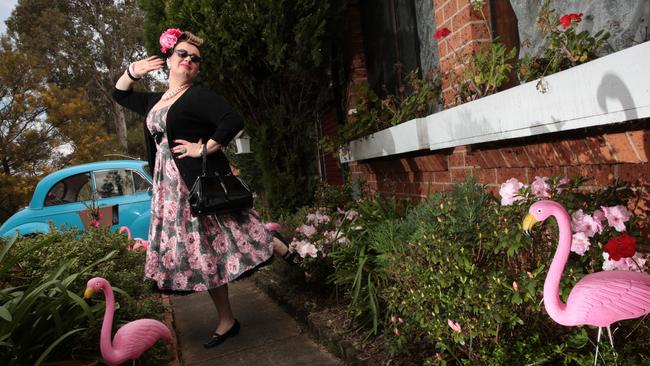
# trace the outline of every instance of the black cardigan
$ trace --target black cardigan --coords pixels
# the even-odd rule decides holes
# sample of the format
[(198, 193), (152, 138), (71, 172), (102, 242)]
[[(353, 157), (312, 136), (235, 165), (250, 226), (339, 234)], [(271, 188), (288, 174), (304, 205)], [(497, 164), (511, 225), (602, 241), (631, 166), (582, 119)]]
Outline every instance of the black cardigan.
[[(241, 118), (227, 103), (222, 97), (202, 87), (192, 86), (174, 102), (167, 113), (166, 132), (170, 148), (179, 145), (173, 141), (179, 139), (197, 143), (200, 138), (204, 144), (210, 139), (216, 140), (223, 148), (243, 129), (243, 122)], [(142, 116), (146, 117), (150, 110), (161, 98), (163, 93), (151, 93), (135, 92), (131, 90), (125, 91), (114, 88), (112, 96), (116, 102)], [(178, 159), (175, 154), (171, 154), (188, 189), (192, 187), (193, 183), (201, 173), (202, 168), (201, 159), (188, 157)], [(217, 172), (224, 174), (231, 173), (229, 162), (221, 149), (207, 156), (207, 174), (213, 174)], [(144, 122), (145, 142), (149, 163), (152, 173), (155, 169), (156, 143)]]

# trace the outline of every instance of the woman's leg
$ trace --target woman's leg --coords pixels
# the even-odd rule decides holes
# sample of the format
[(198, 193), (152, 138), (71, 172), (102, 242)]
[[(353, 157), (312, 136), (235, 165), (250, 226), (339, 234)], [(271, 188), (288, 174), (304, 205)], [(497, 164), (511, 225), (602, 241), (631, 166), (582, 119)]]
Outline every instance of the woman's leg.
[(226, 333), (233, 325), (235, 321), (234, 315), (231, 308), (228, 295), (228, 285), (226, 284), (219, 287), (211, 289), (208, 291), (217, 309), (219, 316), (219, 323), (215, 332), (220, 335)]
[(273, 248), (274, 254), (280, 257), (283, 257), (287, 254), (288, 250), (288, 246), (276, 237), (273, 237)]

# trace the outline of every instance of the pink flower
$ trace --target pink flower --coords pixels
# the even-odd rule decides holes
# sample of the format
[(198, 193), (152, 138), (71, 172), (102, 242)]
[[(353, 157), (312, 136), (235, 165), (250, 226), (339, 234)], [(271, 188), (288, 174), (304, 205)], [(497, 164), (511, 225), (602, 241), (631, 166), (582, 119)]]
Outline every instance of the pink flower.
[(315, 227), (311, 225), (303, 225), (299, 228), (299, 232), (303, 233), (305, 236), (309, 238), (314, 235), (317, 231)]
[(562, 178), (558, 183), (557, 193), (560, 194), (565, 190), (565, 189), (561, 187), (566, 185), (571, 181), (567, 178)]
[(301, 257), (302, 258), (306, 258), (307, 256), (315, 258), (317, 255), (318, 250), (317, 249), (312, 243), (305, 241), (299, 241), (297, 242), (296, 243), (296, 251)]
[(399, 317), (397, 318), (399, 319), (397, 319), (400, 324), (403, 324), (404, 322), (403, 318)]
[(514, 280), (512, 285), (514, 290), (517, 291), (518, 291), (518, 283), (515, 281)]
[(166, 31), (162, 33), (159, 39), (159, 42), (162, 47), (161, 50), (162, 53), (167, 53), (168, 50), (174, 47), (180, 36), (184, 34), (180, 29), (176, 28), (170, 28), (166, 30)]
[(91, 223), (92, 226), (96, 228), (98, 228), (100, 225), (99, 221), (95, 220), (94, 218)]
[(511, 178), (501, 185), (499, 193), (501, 197), (501, 205), (505, 206), (512, 205), (515, 201), (523, 199), (523, 197), (519, 196), (518, 193), (521, 188), (524, 187), (524, 184), (520, 182), (515, 178)]
[(345, 217), (346, 219), (351, 221), (352, 220), (359, 215), (358, 211), (352, 210), (348, 211), (348, 212)]
[(531, 185), (531, 192), (537, 197), (543, 197), (547, 198), (551, 196), (550, 185), (547, 183), (548, 177), (542, 177), (536, 176), (534, 181)]
[(592, 216), (596, 220), (600, 223), (602, 227), (602, 220), (603, 222), (606, 218), (602, 210), (595, 210)]
[(533, 278), (534, 277), (532, 273), (529, 271), (526, 272), (526, 273), (529, 278)]
[(394, 324), (397, 322), (397, 316), (396, 318), (393, 314), (390, 318), (390, 322)]
[(603, 257), (604, 259), (602, 268), (606, 271), (616, 270), (620, 270), (640, 272), (645, 272), (645, 267), (647, 260), (643, 254), (636, 252), (633, 257), (629, 258), (622, 258), (616, 261), (610, 259), (608, 252), (603, 252)]
[(599, 221), (594, 219), (591, 215), (584, 214), (581, 208), (571, 215), (572, 221), (572, 230), (575, 232), (584, 232), (587, 237), (593, 237), (597, 233), (602, 233), (602, 225)]
[(398, 328), (394, 327), (396, 328), (393, 328), (393, 332), (396, 336), (400, 336), (400, 332)]
[(572, 239), (571, 250), (581, 256), (583, 256), (585, 252), (589, 249), (591, 244), (588, 238), (585, 233), (581, 232), (576, 232), (578, 233), (573, 234)]
[(448, 319), (448, 323), (447, 323), (450, 328), (455, 332), (460, 333), (462, 329), (460, 324), (452, 321), (453, 320)]
[(631, 213), (627, 209), (627, 208), (621, 205), (619, 205), (612, 207), (608, 207), (600, 206), (610, 226), (615, 228), (618, 232), (622, 232), (626, 230), (625, 223), (630, 219)]

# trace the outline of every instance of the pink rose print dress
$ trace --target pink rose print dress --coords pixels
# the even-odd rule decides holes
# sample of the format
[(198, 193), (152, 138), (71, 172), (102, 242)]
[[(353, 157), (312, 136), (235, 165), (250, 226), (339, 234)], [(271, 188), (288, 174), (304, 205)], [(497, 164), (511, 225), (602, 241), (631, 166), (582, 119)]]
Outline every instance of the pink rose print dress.
[[(272, 236), (260, 221), (255, 210), (244, 211), (240, 214), (230, 215), (215, 215), (195, 217), (191, 215), (188, 199), (189, 191), (181, 177), (172, 156), (165, 133), (158, 143), (155, 168), (153, 175), (153, 190), (151, 206), (152, 211), (149, 235), (150, 244), (147, 253), (144, 277), (154, 279), (160, 289), (180, 291), (203, 291), (223, 285), (237, 278), (244, 273), (270, 258), (273, 249)], [(150, 112), (147, 117), (147, 127), (151, 133), (165, 132), (166, 118), (170, 105)]]

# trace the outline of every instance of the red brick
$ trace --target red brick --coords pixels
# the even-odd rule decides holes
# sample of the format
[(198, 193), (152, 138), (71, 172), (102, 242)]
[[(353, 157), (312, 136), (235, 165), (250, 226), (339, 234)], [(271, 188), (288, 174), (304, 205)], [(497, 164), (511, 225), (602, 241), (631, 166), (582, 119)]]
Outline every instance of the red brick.
[(583, 165), (579, 166), (573, 166), (566, 168), (568, 178), (581, 177), (591, 178), (592, 179), (585, 184), (588, 186), (606, 186), (612, 184), (616, 177), (614, 165)]
[(529, 144), (524, 147), (534, 167), (543, 167), (547, 166), (546, 160), (542, 151), (539, 144)]
[(517, 179), (522, 182), (528, 183), (527, 168), (501, 168), (497, 170), (497, 182), (502, 183), (513, 177)]
[(559, 141), (553, 143), (554, 150), (559, 156), (560, 161), (559, 165), (577, 165), (577, 160), (574, 155), (569, 146), (565, 141)]
[(431, 182), (422, 182), (418, 184), (419, 190), (419, 194), (423, 196), (428, 196), (433, 190), (431, 187)]
[(560, 157), (553, 144), (549, 143), (542, 143), (538, 145), (542, 156), (544, 156), (547, 166), (559, 166), (563, 165)]
[(530, 166), (527, 155), (522, 147), (514, 147), (512, 148), (505, 148), (499, 149), (501, 154), (509, 167), (523, 167)]
[(618, 177), (622, 182), (626, 182), (631, 183), (635, 185), (646, 185), (650, 184), (650, 163), (641, 163), (637, 164), (619, 164)]
[(434, 179), (433, 181), (437, 183), (451, 183), (452, 179), (451, 180), (451, 175), (449, 171), (445, 172), (435, 172), (434, 175)]
[(650, 130), (643, 131), (642, 129), (637, 131), (628, 131), (627, 135), (637, 155), (641, 162), (648, 162), (648, 158), (650, 154)]
[(489, 164), (485, 158), (483, 154), (483, 151), (474, 151), (472, 155), (476, 157), (478, 161), (478, 165), (482, 168), (488, 168), (490, 167)]
[(422, 172), (422, 174), (421, 178), (423, 182), (431, 182), (435, 181), (434, 176), (436, 173), (429, 171), (425, 171), (427, 172)]
[(502, 167), (506, 167), (507, 165), (502, 155), (498, 149), (493, 149), (489, 150), (483, 150), (482, 153), (484, 158), (488, 164), (487, 167), (494, 168)]
[(498, 184), (497, 179), (497, 169), (489, 168), (491, 169), (478, 169), (478, 175), (479, 183), (482, 184)]
[(551, 167), (533, 168), (528, 170), (529, 178), (534, 181), (535, 176), (546, 177), (550, 178), (555, 177), (563, 177), (561, 178), (567, 177), (566, 172), (566, 168), (564, 167), (554, 166), (556, 167)]
[(477, 40), (482, 40), (489, 41), (490, 37), (488, 30), (484, 22), (482, 21), (475, 21), (470, 23), (464, 22), (465, 25), (460, 28), (460, 33), (461, 37), (466, 41), (462, 43), (469, 43), (469, 41)]
[(436, 8), (434, 12), (435, 14), (435, 23), (438, 28), (436, 29), (439, 29), (443, 27), (441, 26), (445, 20), (442, 12), (441, 9), (437, 8)]
[(598, 164), (607, 163), (611, 163), (616, 162), (610, 146), (608, 144), (604, 136), (596, 136), (592, 137), (586, 137), (585, 140), (586, 143), (589, 147), (592, 154), (594, 163)]
[(578, 164), (595, 164), (593, 156), (591, 150), (584, 139), (578, 139), (574, 140), (567, 140), (566, 143), (573, 153), (576, 159)]
[(467, 152), (465, 156), (465, 165), (468, 166), (473, 167), (477, 167), (481, 165), (482, 158), (475, 152)]
[(628, 138), (625, 132), (618, 133), (606, 134), (605, 138), (612, 149), (617, 162), (624, 163), (637, 163), (641, 161), (637, 156), (628, 139)]
[(450, 170), (451, 176), (452, 181), (456, 183), (462, 182), (466, 181), (468, 177), (472, 175), (472, 169), (452, 169), (454, 170)]
[[(449, 0), (445, 5), (444, 3), (442, 10), (444, 19), (446, 20), (450, 19), (453, 15), (457, 13), (458, 9), (456, 0)], [(454, 31), (453, 28), (452, 31)]]
[(465, 166), (465, 162), (464, 155), (466, 154), (461, 152), (457, 153), (456, 152), (449, 155), (448, 160), (448, 166), (451, 167), (463, 167)]

